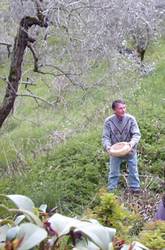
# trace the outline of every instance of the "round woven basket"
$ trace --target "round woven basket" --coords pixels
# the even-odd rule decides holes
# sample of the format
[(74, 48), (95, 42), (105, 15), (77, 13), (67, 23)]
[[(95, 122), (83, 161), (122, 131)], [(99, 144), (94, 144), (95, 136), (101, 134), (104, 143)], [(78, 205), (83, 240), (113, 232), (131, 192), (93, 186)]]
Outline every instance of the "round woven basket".
[(120, 143), (113, 144), (110, 149), (110, 154), (111, 156), (115, 156), (119, 157), (127, 155), (131, 150), (131, 148), (129, 144), (127, 143), (129, 142), (118, 142)]

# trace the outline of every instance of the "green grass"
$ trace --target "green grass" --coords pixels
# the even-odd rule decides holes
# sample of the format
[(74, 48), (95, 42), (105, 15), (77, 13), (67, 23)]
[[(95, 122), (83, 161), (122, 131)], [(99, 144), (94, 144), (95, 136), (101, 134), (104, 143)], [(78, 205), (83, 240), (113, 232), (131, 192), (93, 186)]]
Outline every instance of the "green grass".
[[(25, 194), (32, 198), (36, 204), (47, 203), (49, 207), (58, 206), (59, 210), (68, 213), (75, 213), (81, 214), (84, 208), (93, 204), (95, 195), (98, 190), (101, 186), (106, 186), (107, 180), (107, 167), (108, 157), (103, 151), (101, 143), (102, 126), (104, 118), (112, 113), (110, 108), (112, 99), (121, 97), (126, 100), (129, 112), (137, 117), (142, 134), (142, 138), (139, 147), (139, 158), (140, 174), (154, 174), (163, 177), (164, 165), (164, 148), (165, 128), (164, 122), (165, 112), (165, 103), (164, 99), (165, 87), (164, 83), (165, 73), (164, 53), (165, 49), (165, 45), (161, 42), (158, 47), (151, 47), (147, 53), (146, 61), (149, 63), (155, 60), (156, 68), (150, 75), (143, 76), (139, 76), (137, 71), (130, 70), (117, 72), (110, 78), (105, 78), (104, 85), (98, 86), (89, 89), (85, 92), (74, 87), (66, 89), (64, 100), (53, 108), (41, 102), (37, 103), (31, 98), (21, 98), (17, 99), (14, 115), (10, 117), (3, 127), (0, 132), (1, 138), (1, 153), (0, 157), (1, 177), (0, 193), (20, 193)], [(44, 97), (47, 100), (52, 100), (56, 98), (57, 92), (51, 92), (43, 82), (46, 81), (51, 87), (52, 81), (51, 77), (38, 78), (32, 75), (37, 83), (31, 89), (36, 95)], [(83, 77), (92, 83), (96, 81), (107, 71), (107, 65), (103, 62), (95, 66), (89, 74)], [(64, 140), (63, 144), (56, 147), (52, 135), (54, 131), (60, 131), (71, 137), (69, 140)], [(21, 94), (25, 91), (24, 86), (20, 86)], [(11, 175), (5, 178), (5, 170)]]
[[(29, 196), (35, 201), (38, 206), (41, 203), (47, 203), (49, 207), (58, 206), (60, 210), (64, 211), (67, 213), (72, 211), (78, 213), (82, 213), (83, 210), (88, 204), (95, 192), (105, 183), (106, 169), (104, 160), (105, 156), (103, 152), (100, 148), (100, 136), (98, 136), (98, 131), (93, 131), (78, 136), (73, 139), (71, 139), (66, 143), (61, 145), (57, 148), (36, 159), (35, 165), (33, 160), (31, 168), (24, 176), (16, 176), (10, 179), (7, 185), (7, 192), (20, 193), (20, 186), (21, 188), (21, 193)], [(101, 167), (103, 163), (104, 167)]]

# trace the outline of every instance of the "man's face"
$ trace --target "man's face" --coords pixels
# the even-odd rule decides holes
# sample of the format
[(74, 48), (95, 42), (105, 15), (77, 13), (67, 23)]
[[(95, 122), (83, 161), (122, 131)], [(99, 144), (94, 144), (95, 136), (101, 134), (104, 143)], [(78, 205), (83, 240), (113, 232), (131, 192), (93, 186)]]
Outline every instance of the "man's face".
[(121, 103), (117, 103), (115, 108), (114, 113), (120, 118), (124, 117), (124, 116), (126, 112), (126, 105)]

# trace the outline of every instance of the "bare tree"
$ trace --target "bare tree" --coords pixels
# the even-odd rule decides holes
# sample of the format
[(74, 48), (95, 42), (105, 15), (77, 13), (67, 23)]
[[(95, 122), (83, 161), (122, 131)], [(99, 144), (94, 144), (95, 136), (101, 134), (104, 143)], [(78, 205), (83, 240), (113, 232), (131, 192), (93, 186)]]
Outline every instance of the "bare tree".
[(7, 82), (6, 92), (4, 97), (3, 102), (0, 108), (0, 125), (1, 127), (4, 121), (11, 111), (14, 105), (15, 99), (16, 99), (19, 82), (21, 78), (23, 57), (25, 52), (26, 47), (31, 43), (34, 43), (35, 39), (34, 39), (29, 35), (28, 31), (33, 25), (37, 25), (41, 27), (47, 27), (47, 23), (45, 22), (45, 18), (42, 12), (42, 10), (39, 4), (39, 2), (35, 2), (37, 10), (36, 16), (26, 16), (21, 19), (17, 35), (16, 34), (14, 45), (11, 61), (11, 63), (9, 75)]
[[(53, 77), (63, 76), (70, 82), (72, 86), (79, 87), (83, 90), (92, 87), (100, 86), (105, 78), (110, 78), (114, 83), (114, 75), (119, 72), (121, 60), (121, 56), (119, 52), (125, 51), (129, 53), (136, 52), (135, 54), (143, 62), (145, 52), (150, 41), (159, 35), (159, 26), (163, 16), (163, 12), (159, 10), (156, 6), (155, 0), (142, 0), (138, 1), (126, 0), (52, 0), (17, 0), (13, 1), (9, 0), (12, 19), (20, 25), (14, 43), (9, 74), (7, 82), (6, 92), (0, 110), (0, 126), (1, 126), (13, 108), (16, 97), (19, 96), (18, 89), (22, 73), (22, 64), (26, 48), (29, 48), (32, 53), (34, 60), (34, 70), (41, 74), (49, 74)], [(84, 83), (85, 76), (91, 71), (92, 67), (101, 61), (106, 61), (107, 69), (101, 79), (92, 84)], [(59, 40), (58, 46), (49, 45), (49, 37), (57, 37)], [(125, 41), (129, 44), (130, 50), (122, 42)], [(0, 42), (9, 44), (6, 40)], [(122, 67), (128, 70), (124, 63)], [(43, 33), (42, 27), (45, 28)]]

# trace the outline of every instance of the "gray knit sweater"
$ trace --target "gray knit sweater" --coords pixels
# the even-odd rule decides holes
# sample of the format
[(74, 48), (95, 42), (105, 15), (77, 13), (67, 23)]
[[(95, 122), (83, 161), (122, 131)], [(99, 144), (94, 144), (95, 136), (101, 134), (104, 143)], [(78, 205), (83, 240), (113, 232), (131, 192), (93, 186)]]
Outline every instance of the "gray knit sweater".
[(139, 128), (137, 123), (135, 117), (129, 114), (125, 114), (123, 118), (121, 119), (119, 119), (115, 114), (111, 116), (110, 116), (105, 119), (103, 131), (102, 141), (104, 149), (107, 150), (109, 149), (111, 145), (115, 144), (115, 143), (124, 141), (125, 142), (129, 142), (133, 149), (133, 151), (136, 151), (136, 147), (139, 141), (141, 136)]

